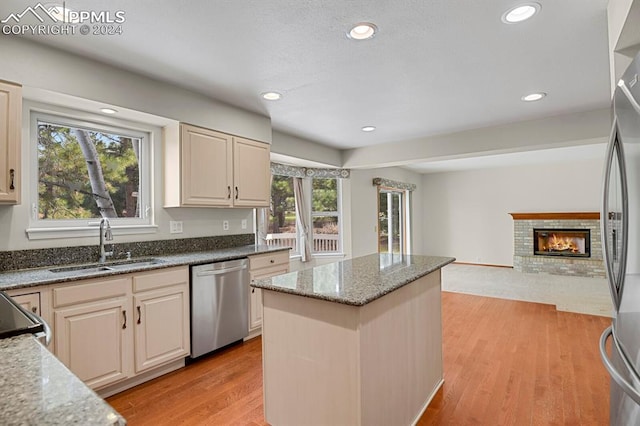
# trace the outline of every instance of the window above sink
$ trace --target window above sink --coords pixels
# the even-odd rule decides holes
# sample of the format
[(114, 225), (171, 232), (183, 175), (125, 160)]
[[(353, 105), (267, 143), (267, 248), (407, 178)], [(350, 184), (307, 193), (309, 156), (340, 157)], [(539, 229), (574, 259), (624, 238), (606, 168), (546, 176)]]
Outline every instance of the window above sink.
[(152, 208), (152, 144), (153, 130), (145, 125), (109, 117), (47, 105), (33, 104), (29, 109), (29, 130), (31, 146), (30, 190), (31, 214), (28, 232), (29, 239), (65, 238), (97, 235), (99, 223), (102, 217), (108, 217), (115, 234), (136, 234), (156, 232)]

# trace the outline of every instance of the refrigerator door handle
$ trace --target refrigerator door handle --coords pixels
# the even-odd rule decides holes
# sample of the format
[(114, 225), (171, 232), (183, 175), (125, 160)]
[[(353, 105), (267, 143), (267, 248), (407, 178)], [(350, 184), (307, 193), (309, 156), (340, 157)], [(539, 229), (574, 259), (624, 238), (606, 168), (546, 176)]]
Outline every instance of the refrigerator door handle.
[[(603, 333), (600, 338), (600, 354), (604, 365), (611, 377), (631, 399), (640, 405), (640, 393), (629, 384), (616, 369), (610, 360), (606, 351), (606, 342), (613, 334), (612, 326), (609, 326)], [(621, 353), (621, 358), (626, 362), (624, 355), (617, 347), (616, 339), (614, 337), (612, 345), (612, 350), (617, 350)]]
[[(628, 209), (626, 167), (617, 119), (614, 119), (610, 140), (607, 149), (604, 176), (604, 182), (602, 196), (601, 228), (602, 234), (603, 256), (615, 312), (618, 311), (624, 287), (624, 274), (626, 270), (627, 251)], [(620, 207), (622, 211), (610, 211), (609, 200), (612, 183), (611, 171), (615, 161), (617, 165), (620, 181), (621, 199), (622, 203)], [(610, 221), (619, 225), (621, 229), (615, 229), (615, 225), (610, 226)]]

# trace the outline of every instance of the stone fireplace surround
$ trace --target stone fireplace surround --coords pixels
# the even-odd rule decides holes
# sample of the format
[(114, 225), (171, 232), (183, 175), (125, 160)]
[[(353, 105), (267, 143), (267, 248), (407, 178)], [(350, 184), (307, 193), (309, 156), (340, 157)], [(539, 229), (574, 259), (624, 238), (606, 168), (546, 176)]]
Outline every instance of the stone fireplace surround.
[[(552, 212), (550, 213), (510, 213), (514, 221), (514, 251), (513, 266), (515, 271), (530, 273), (547, 273), (551, 274), (605, 278), (605, 269), (603, 260), (600, 225), (600, 214), (596, 212)], [(534, 255), (533, 228), (589, 229), (591, 236), (591, 256), (587, 258), (552, 256), (544, 256)]]

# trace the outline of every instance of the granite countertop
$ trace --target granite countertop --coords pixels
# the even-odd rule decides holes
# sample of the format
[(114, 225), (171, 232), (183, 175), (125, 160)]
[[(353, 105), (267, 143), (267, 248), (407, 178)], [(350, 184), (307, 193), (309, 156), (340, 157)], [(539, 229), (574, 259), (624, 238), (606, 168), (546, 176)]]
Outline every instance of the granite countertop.
[(292, 272), (277, 276), (252, 282), (252, 287), (282, 292), (356, 306), (362, 306), (395, 290), (454, 261), (456, 258), (448, 257), (409, 255), (374, 254), (328, 264), (301, 271)]
[(152, 256), (155, 263), (142, 265), (128, 264), (124, 261), (104, 263), (106, 266), (117, 264), (123, 265), (116, 270), (98, 270), (92, 271), (79, 269), (54, 272), (50, 271), (57, 269), (68, 269), (58, 266), (46, 268), (30, 269), (0, 273), (0, 291), (31, 287), (48, 284), (53, 284), (128, 273), (179, 266), (202, 264), (244, 258), (252, 255), (290, 249), (286, 247), (280, 247), (247, 245), (233, 248), (170, 255)]
[(72, 373), (31, 334), (28, 334), (0, 340), (0, 415), (0, 425), (126, 425), (125, 419)]

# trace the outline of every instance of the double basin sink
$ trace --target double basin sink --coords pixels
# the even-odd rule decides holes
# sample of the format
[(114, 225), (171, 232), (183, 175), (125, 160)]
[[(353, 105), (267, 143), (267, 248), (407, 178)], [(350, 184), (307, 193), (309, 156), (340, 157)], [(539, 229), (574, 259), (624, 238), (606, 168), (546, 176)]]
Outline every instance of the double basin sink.
[(81, 274), (85, 273), (87, 274), (100, 272), (119, 271), (141, 267), (157, 265), (165, 262), (163, 260), (151, 258), (145, 258), (147, 259), (117, 261), (104, 263), (96, 263), (55, 268), (49, 269), (49, 271), (54, 273), (69, 272), (73, 272)]

